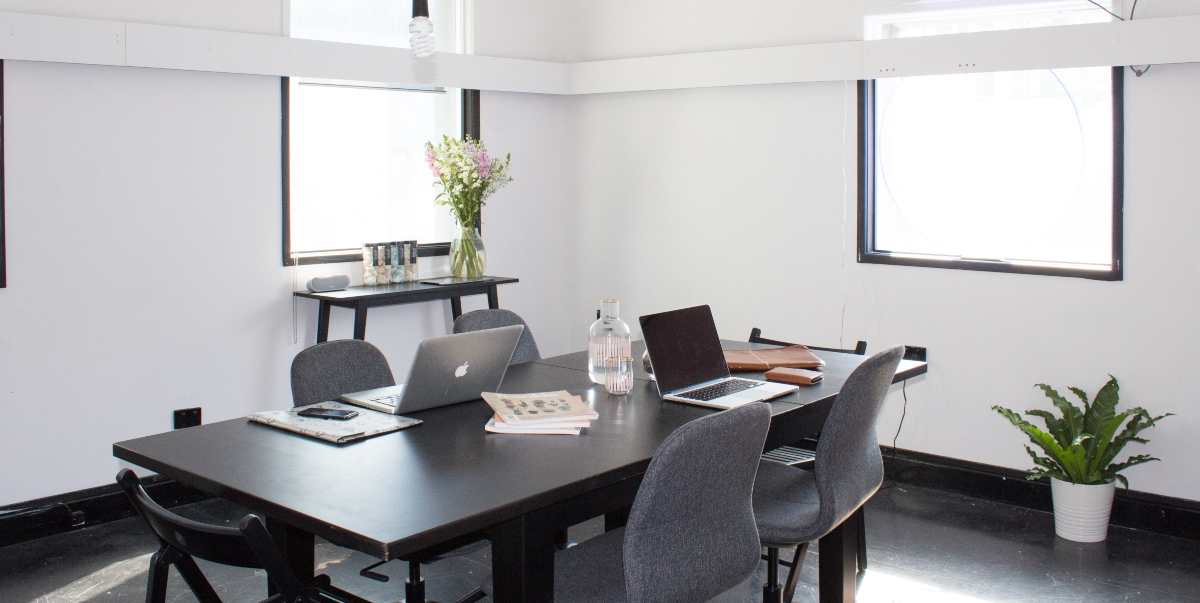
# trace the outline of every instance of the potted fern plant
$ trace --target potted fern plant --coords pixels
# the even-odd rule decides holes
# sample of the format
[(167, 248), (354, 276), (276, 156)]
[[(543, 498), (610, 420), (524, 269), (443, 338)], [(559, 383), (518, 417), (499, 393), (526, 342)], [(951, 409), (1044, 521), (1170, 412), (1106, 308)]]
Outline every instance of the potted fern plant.
[(1032, 480), (1049, 478), (1051, 482), (1056, 534), (1064, 539), (1080, 542), (1100, 542), (1106, 538), (1116, 481), (1128, 489), (1128, 481), (1120, 472), (1132, 466), (1160, 460), (1147, 454), (1135, 454), (1117, 463), (1116, 458), (1129, 442), (1148, 443), (1139, 434), (1170, 414), (1154, 416), (1138, 406), (1117, 413), (1120, 386), (1112, 375), (1089, 403), (1086, 391), (1076, 387), (1068, 388), (1080, 401), (1082, 409), (1047, 384), (1037, 385), (1062, 416), (1046, 410), (1027, 410), (1024, 415), (1041, 419), (1045, 425), (1045, 430), (1029, 422), (1019, 413), (997, 405), (992, 408), (1025, 434), (1040, 452), (1026, 444), (1026, 449), (1036, 466), (1026, 476)]

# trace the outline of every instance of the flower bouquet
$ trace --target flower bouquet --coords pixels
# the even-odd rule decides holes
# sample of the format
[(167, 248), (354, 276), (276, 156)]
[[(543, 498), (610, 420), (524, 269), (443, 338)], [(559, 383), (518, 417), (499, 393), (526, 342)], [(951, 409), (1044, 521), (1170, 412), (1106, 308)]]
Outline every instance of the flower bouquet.
[(481, 142), (472, 138), (460, 139), (444, 136), (439, 144), (426, 143), (426, 160), (441, 189), (436, 199), (437, 204), (449, 207), (459, 226), (459, 233), (451, 245), (451, 271), (454, 276), (476, 278), (483, 275), (486, 267), (486, 256), (477, 226), (482, 207), (492, 193), (511, 181), (508, 170), (511, 158), (508, 154), (502, 159), (493, 158)]

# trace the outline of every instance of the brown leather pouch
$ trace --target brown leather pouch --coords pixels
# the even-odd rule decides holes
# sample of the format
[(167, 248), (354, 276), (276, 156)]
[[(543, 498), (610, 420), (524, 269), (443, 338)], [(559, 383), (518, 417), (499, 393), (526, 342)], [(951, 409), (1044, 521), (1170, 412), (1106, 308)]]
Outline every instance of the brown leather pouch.
[(811, 370), (795, 368), (776, 368), (764, 373), (767, 380), (797, 385), (813, 385), (821, 382), (823, 376), (820, 372)]
[(814, 369), (819, 368), (824, 365), (824, 361), (803, 345), (793, 345), (781, 348), (746, 350), (725, 350), (724, 353), (727, 364), (731, 372), (760, 372), (779, 367)]

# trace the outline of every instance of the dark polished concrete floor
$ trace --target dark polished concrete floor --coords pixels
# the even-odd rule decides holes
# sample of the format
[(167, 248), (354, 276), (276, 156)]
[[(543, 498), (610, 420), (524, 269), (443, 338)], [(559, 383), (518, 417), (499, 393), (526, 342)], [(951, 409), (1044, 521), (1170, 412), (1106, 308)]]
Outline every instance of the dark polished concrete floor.
[[(1083, 546), (1054, 538), (1051, 514), (920, 488), (898, 485), (885, 488), (870, 502), (867, 513), (870, 567), (860, 592), (859, 601), (967, 602), (1200, 601), (1200, 542), (1119, 528), (1111, 529), (1108, 543)], [(130, 519), (0, 549), (0, 602), (143, 601), (146, 569), (156, 545), (137, 519)], [(329, 574), (338, 585), (375, 601), (401, 601), (405, 566), (397, 561), (379, 569), (393, 578), (386, 584), (360, 578), (356, 573), (372, 560), (322, 541), (317, 552), (319, 571)], [(490, 586), (490, 550), (484, 545), (462, 557), (448, 559), (424, 568), (431, 600), (451, 601), (478, 585)], [(266, 593), (264, 573), (200, 563), (225, 601), (256, 601)], [(211, 521), (235, 516), (236, 510), (219, 501), (206, 501), (179, 510), (185, 515)], [(759, 601), (765, 566), (761, 563), (756, 576), (718, 599), (730, 602)], [(815, 601), (817, 550), (808, 557), (794, 601)], [(177, 574), (172, 573), (168, 594), (169, 601), (194, 601)], [(571, 538), (584, 540), (600, 531), (600, 522), (594, 521), (572, 529)]]

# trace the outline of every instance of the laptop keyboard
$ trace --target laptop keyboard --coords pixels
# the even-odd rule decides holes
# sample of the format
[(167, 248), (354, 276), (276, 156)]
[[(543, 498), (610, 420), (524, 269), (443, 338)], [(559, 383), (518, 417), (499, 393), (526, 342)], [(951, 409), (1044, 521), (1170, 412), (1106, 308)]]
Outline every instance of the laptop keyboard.
[(714, 399), (733, 394), (759, 386), (763, 382), (739, 379), (733, 379), (687, 392), (682, 394), (677, 394), (681, 397), (701, 401), (710, 401)]

